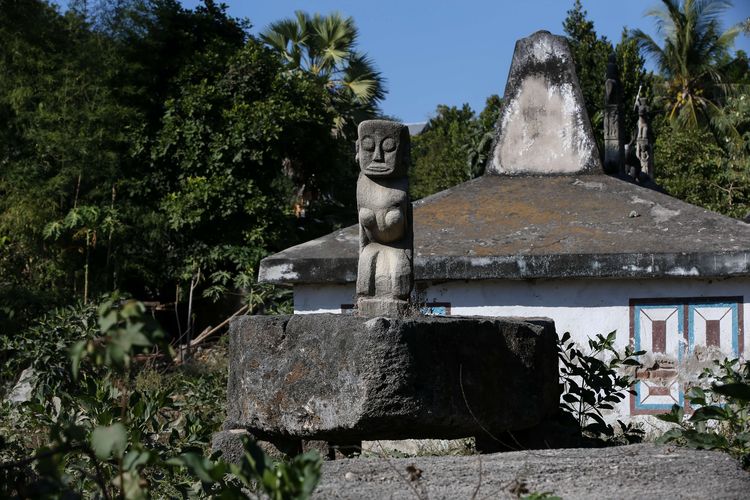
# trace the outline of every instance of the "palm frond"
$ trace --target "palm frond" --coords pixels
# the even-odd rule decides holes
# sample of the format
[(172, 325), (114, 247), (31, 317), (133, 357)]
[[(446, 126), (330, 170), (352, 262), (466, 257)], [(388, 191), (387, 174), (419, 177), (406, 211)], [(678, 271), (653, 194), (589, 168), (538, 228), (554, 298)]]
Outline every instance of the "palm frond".
[(356, 39), (356, 30), (352, 17), (344, 18), (338, 13), (334, 13), (327, 16), (315, 15), (312, 20), (312, 26), (316, 34), (316, 45), (320, 52), (323, 65), (330, 69), (343, 63), (343, 62), (351, 51)]
[(649, 35), (639, 29), (630, 31), (630, 37), (634, 40), (641, 51), (644, 52), (655, 61), (660, 70), (671, 74), (672, 70), (669, 66), (668, 59), (664, 49)]
[(381, 100), (385, 97), (385, 90), (384, 88), (385, 80), (375, 68), (374, 63), (370, 58), (363, 54), (359, 53), (354, 53), (349, 57), (347, 68), (343, 76), (343, 83), (356, 97), (359, 101), (364, 102), (368, 101), (377, 102)]

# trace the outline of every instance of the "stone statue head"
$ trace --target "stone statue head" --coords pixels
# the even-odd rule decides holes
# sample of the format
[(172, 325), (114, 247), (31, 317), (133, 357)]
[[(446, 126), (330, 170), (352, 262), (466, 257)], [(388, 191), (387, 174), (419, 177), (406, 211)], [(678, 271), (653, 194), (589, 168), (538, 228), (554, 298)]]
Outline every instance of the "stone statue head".
[(639, 116), (646, 117), (649, 111), (648, 103), (646, 98), (642, 97), (639, 97), (637, 103), (638, 112)]
[(356, 157), (359, 163), (361, 172), (369, 177), (381, 177), (381, 178), (406, 176), (410, 160), (410, 136), (407, 127), (401, 123), (384, 120), (368, 120), (360, 123), (358, 128), (357, 151)]

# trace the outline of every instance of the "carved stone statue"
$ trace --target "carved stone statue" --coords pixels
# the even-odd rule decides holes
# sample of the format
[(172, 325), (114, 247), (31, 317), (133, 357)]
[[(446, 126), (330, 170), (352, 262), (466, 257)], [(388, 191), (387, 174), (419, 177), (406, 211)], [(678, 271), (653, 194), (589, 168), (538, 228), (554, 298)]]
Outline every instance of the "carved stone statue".
[(650, 110), (648, 106), (645, 98), (639, 98), (637, 103), (639, 116), (637, 128), (636, 141), (636, 155), (640, 164), (640, 170), (645, 172), (653, 179), (654, 175), (653, 154), (653, 150), (650, 138), (650, 124), (648, 114)]
[(604, 168), (606, 172), (614, 174), (622, 172), (624, 167), (624, 137), (621, 111), (622, 93), (622, 88), (619, 80), (615, 54), (611, 53), (608, 60), (605, 87), (604, 132), (605, 147)]
[(410, 136), (406, 126), (396, 122), (381, 120), (370, 120), (361, 122), (358, 128), (357, 159), (361, 170), (357, 184), (357, 196), (360, 248), (356, 289), (359, 314), (367, 316), (398, 316), (405, 313), (413, 286), (413, 243), (412, 206), (409, 198), (407, 170), (410, 162)]

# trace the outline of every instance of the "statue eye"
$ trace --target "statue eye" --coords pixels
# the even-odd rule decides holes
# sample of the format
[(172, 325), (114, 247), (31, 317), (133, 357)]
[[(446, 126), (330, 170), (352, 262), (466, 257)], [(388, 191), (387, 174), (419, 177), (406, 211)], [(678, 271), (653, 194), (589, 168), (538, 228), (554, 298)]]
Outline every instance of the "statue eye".
[(369, 136), (367, 136), (362, 139), (361, 143), (364, 150), (369, 151), (371, 152), (375, 150), (375, 143), (373, 139)]
[(385, 138), (382, 144), (383, 151), (387, 152), (391, 152), (395, 151), (396, 147), (396, 143), (393, 139), (389, 137), (390, 138)]

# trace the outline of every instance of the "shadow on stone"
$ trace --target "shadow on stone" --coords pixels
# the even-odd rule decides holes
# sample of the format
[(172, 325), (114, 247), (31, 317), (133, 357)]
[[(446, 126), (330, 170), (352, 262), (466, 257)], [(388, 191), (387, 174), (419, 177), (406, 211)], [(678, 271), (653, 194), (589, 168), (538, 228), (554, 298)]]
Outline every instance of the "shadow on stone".
[[(447, 439), (481, 435), (488, 428), (494, 434), (534, 427), (556, 411), (559, 395), (556, 338), (553, 321), (545, 319), (416, 317), (396, 319), (321, 314), (317, 315), (242, 317), (233, 322), (230, 329), (230, 360), (228, 390), (228, 412), (224, 433), (245, 430), (285, 454), (302, 450), (302, 440), (335, 443), (344, 456), (364, 440), (420, 438)], [(215, 449), (221, 449), (227, 438), (215, 438)], [(232, 446), (225, 451), (234, 454)]]

